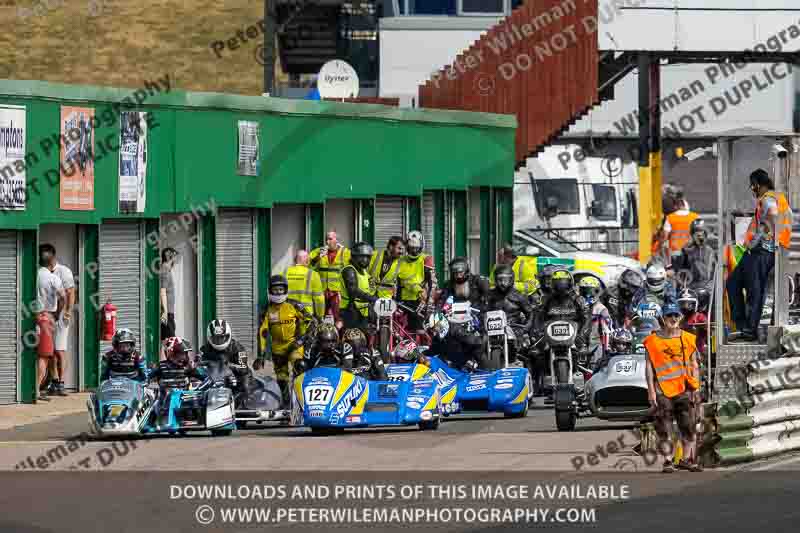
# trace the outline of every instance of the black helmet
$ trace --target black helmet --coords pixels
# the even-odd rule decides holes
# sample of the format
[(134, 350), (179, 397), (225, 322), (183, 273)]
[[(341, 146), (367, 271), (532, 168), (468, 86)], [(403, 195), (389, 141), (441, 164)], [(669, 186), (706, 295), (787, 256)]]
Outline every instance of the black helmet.
[(574, 288), (574, 280), (570, 272), (567, 269), (559, 268), (554, 271), (550, 277), (550, 286), (553, 293), (560, 296), (564, 296)]
[(642, 275), (634, 270), (630, 269), (626, 269), (621, 275), (618, 282), (619, 289), (630, 294), (634, 293), (643, 286), (644, 280)]
[[(134, 351), (136, 343), (135, 337), (132, 331), (127, 328), (121, 328), (116, 331), (112, 339), (112, 346), (116, 352), (129, 354)], [(122, 350), (123, 345), (127, 349)]]
[(369, 265), (369, 263), (373, 254), (373, 247), (365, 242), (358, 242), (353, 247), (351, 251), (351, 263), (357, 267), (365, 270)]
[(546, 293), (551, 290), (550, 281), (552, 274), (558, 268), (554, 265), (549, 264), (542, 267), (537, 276), (540, 284), (540, 289)]
[(229, 347), (232, 340), (232, 330), (229, 323), (227, 321), (220, 319), (215, 319), (208, 324), (206, 334), (208, 343), (217, 351), (224, 351)]
[(317, 335), (317, 341), (320, 351), (325, 352), (330, 352), (334, 350), (339, 341), (338, 331), (336, 329), (334, 325), (325, 323), (321, 326)]
[(707, 237), (707, 233), (706, 226), (704, 221), (700, 219), (695, 219), (690, 226), (690, 232), (693, 242), (698, 245), (702, 245), (705, 241)]
[(344, 331), (342, 338), (343, 342), (350, 344), (355, 352), (359, 352), (367, 348), (367, 339), (364, 333), (359, 329), (355, 328), (351, 328)]
[(681, 312), (684, 316), (688, 316), (697, 311), (698, 307), (698, 298), (696, 293), (690, 289), (686, 289), (681, 294), (677, 301)]
[(515, 278), (513, 270), (511, 266), (506, 264), (501, 264), (496, 267), (494, 277), (495, 275), (495, 285), (501, 292), (506, 293), (510, 291), (514, 286)]
[(633, 335), (626, 329), (620, 328), (613, 331), (610, 338), (610, 346), (612, 351), (616, 353), (626, 354), (632, 352), (634, 340)]
[(470, 273), (469, 263), (465, 257), (457, 257), (452, 259), (449, 265), (450, 280), (455, 283), (460, 284), (466, 282)]
[(282, 275), (274, 275), (270, 277), (269, 286), (269, 298), (270, 302), (278, 304), (285, 302), (288, 296), (288, 280)]

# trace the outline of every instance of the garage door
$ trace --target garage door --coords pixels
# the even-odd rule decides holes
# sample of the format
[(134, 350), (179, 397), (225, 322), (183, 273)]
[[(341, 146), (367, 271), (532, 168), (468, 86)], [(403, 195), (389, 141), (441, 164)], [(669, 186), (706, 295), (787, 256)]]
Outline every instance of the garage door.
[[(133, 331), (139, 346), (143, 345), (142, 330), (143, 326), (144, 268), (144, 260), (142, 253), (143, 226), (138, 222), (109, 222), (100, 225), (99, 248), (99, 297), (97, 304), (102, 307), (109, 297), (118, 310), (116, 328), (128, 328)], [(103, 352), (111, 348), (110, 341), (100, 343)]]
[(393, 236), (404, 237), (406, 224), (405, 219), (405, 203), (403, 197), (379, 196), (375, 202), (374, 218), (375, 222), (374, 243), (375, 250), (381, 250), (385, 249), (389, 238)]
[(17, 326), (17, 284), (18, 280), (17, 263), (17, 233), (13, 231), (0, 231), (0, 404), (9, 404), (17, 402), (17, 361), (18, 357)]
[(429, 255), (433, 255), (434, 251), (434, 232), (435, 210), (434, 193), (430, 192), (426, 192), (423, 196), (422, 217), (422, 230), (425, 240), (425, 245), (424, 252)]
[(256, 242), (254, 235), (255, 224), (253, 212), (249, 210), (220, 210), (216, 223), (216, 273), (217, 317), (227, 320), (230, 324), (235, 338), (244, 345), (252, 357), (256, 353), (255, 348), (257, 312), (257, 290), (255, 274)]

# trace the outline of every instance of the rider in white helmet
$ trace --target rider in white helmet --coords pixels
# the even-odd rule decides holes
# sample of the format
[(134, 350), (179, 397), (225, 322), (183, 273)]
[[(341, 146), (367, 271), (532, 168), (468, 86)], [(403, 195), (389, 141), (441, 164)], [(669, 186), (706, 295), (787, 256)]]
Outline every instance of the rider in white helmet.
[(407, 306), (417, 310), (417, 313), (409, 314), (409, 330), (414, 331), (422, 330), (434, 295), (438, 288), (433, 257), (423, 252), (425, 245), (424, 235), (419, 231), (415, 230), (408, 233), (405, 244), (406, 254), (401, 260), (398, 276), (398, 290), (399, 300)]
[(649, 299), (654, 301), (662, 307), (668, 303), (677, 304), (677, 295), (673, 284), (668, 280), (665, 267), (659, 262), (656, 262), (647, 267), (644, 285), (635, 293), (628, 310), (629, 317), (634, 315), (639, 305), (648, 301)]

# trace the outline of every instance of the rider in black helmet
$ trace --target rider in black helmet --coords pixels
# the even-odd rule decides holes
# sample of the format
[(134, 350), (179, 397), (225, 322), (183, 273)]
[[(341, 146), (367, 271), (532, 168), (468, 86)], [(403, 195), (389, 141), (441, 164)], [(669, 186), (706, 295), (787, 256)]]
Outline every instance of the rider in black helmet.
[(673, 260), (672, 266), (680, 285), (677, 289), (689, 288), (695, 290), (703, 289), (710, 291), (713, 285), (713, 278), (716, 262), (716, 253), (714, 248), (707, 243), (708, 234), (703, 220), (695, 219), (690, 226), (691, 242), (681, 250), (680, 254)]
[(644, 277), (641, 273), (631, 269), (627, 269), (620, 275), (616, 285), (611, 287), (604, 296), (604, 303), (608, 309), (615, 326), (619, 329), (625, 325), (626, 314), (626, 310), (632, 301), (635, 294), (644, 285)]
[(509, 343), (509, 361), (514, 360), (518, 350), (527, 348), (530, 344), (528, 336), (535, 317), (534, 309), (531, 305), (529, 299), (518, 291), (515, 287), (515, 280), (513, 268), (508, 264), (501, 264), (496, 267), (494, 275), (495, 279), (495, 287), (489, 293), (487, 310), (491, 311), (498, 310), (504, 311), (506, 315), (506, 320), (514, 333), (515, 340)]
[(359, 328), (366, 334), (371, 310), (374, 303), (377, 299), (377, 287), (374, 279), (367, 270), (373, 254), (372, 246), (362, 241), (354, 245), (351, 251), (351, 264), (344, 267), (342, 271), (343, 285), (341, 295), (341, 314), (345, 328)]
[(144, 359), (139, 352), (135, 349), (136, 343), (135, 337), (132, 331), (126, 328), (118, 329), (112, 339), (112, 349), (104, 354), (103, 359), (103, 369), (101, 373), (100, 381), (104, 381), (113, 377), (124, 377), (145, 382), (146, 376), (145, 363)]

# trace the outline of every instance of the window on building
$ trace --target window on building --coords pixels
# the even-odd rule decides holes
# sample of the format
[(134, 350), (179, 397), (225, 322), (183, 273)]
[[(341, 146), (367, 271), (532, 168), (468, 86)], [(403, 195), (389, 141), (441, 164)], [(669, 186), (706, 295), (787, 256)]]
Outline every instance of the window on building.
[(406, 0), (398, 0), (401, 4), (400, 8), (402, 13), (409, 15), (457, 15), (457, 0), (408, 0), (408, 9), (407, 14), (401, 5), (406, 3)]
[(508, 10), (509, 0), (459, 0), (459, 15), (470, 15), (474, 16), (487, 15), (504, 15)]
[(545, 180), (535, 180), (534, 185), (534, 194), (537, 210), (541, 216), (547, 211), (548, 203), (554, 208), (557, 214), (580, 214), (580, 205), (578, 183), (576, 179), (549, 179)]
[(603, 220), (616, 220), (617, 214), (617, 203), (615, 190), (613, 186), (605, 185), (601, 185), (593, 184), (592, 188), (595, 205), (594, 203), (595, 210), (592, 215), (594, 219)]

